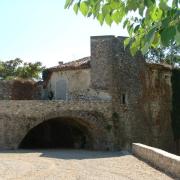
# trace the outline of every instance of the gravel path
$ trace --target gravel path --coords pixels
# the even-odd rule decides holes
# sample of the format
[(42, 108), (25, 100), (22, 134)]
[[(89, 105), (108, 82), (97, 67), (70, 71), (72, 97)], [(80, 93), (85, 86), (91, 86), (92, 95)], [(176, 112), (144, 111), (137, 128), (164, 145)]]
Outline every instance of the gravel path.
[(75, 150), (52, 150), (24, 151), (18, 150), (20, 151), (0, 151), (0, 180), (4, 180), (8, 179), (19, 180), (25, 179), (32, 180), (94, 180), (168, 180), (173, 179), (166, 175), (134, 157), (126, 152), (102, 152)]

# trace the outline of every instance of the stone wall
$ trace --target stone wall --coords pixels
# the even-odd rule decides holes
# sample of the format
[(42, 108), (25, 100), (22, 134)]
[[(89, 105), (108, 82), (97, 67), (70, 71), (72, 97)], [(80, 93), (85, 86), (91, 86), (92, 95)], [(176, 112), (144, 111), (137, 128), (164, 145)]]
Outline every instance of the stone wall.
[(88, 69), (84, 69), (80, 70), (73, 70), (61, 71), (53, 72), (49, 81), (48, 82), (48, 90), (51, 90), (54, 94), (54, 99), (57, 99), (57, 91), (59, 91), (58, 87), (57, 86), (57, 82), (60, 80), (64, 80), (66, 83), (66, 94), (67, 98), (70, 98), (71, 94), (73, 94), (73, 92), (83, 91), (89, 88), (90, 80), (90, 70)]
[(146, 71), (146, 79), (144, 91), (144, 96), (143, 96), (146, 112), (150, 113), (149, 114), (148, 118), (149, 118), (152, 124), (153, 144), (148, 144), (150, 145), (167, 150), (173, 151), (174, 153), (173, 146), (173, 138), (171, 117), (172, 103), (172, 95), (171, 74), (171, 69), (168, 67), (161, 65), (156, 64), (156, 65), (151, 64), (147, 64)]
[[(1, 137), (5, 138), (0, 143), (8, 147), (17, 147), (20, 139), (33, 127), (39, 123), (51, 118), (65, 116), (70, 116), (76, 119), (80, 118), (83, 123), (87, 122), (91, 124), (88, 128), (93, 130), (92, 134), (99, 139), (99, 142), (94, 143), (96, 147), (106, 149), (131, 149), (132, 142), (137, 142), (171, 151), (172, 149), (173, 138), (171, 126), (171, 93), (171, 69), (162, 65), (152, 64), (147, 64), (140, 54), (132, 57), (128, 49), (124, 49), (123, 40), (125, 38), (111, 36), (91, 37), (91, 69), (80, 69), (63, 71), (54, 73), (49, 81), (46, 91), (43, 91), (43, 98), (48, 100), (48, 93), (52, 90), (56, 95), (56, 83), (59, 79), (63, 79), (67, 81), (67, 98), (63, 101), (0, 101), (0, 113)], [(19, 86), (15, 88), (14, 83), (0, 81), (0, 99), (41, 99), (41, 94), (35, 92), (41, 92), (40, 86), (32, 86), (27, 92), (21, 88), (18, 90)], [(28, 96), (22, 96), (21, 92), (26, 92)], [(96, 124), (91, 125), (95, 118)], [(12, 132), (18, 133), (13, 136)], [(88, 114), (91, 116), (89, 119)]]
[(173, 154), (168, 153), (162, 150), (152, 147), (147, 146), (142, 144), (137, 143), (133, 143), (132, 149), (132, 153), (139, 158), (140, 158), (148, 162), (152, 165), (161, 170), (171, 175), (175, 178), (179, 179), (180, 177), (180, 157)]
[(131, 56), (129, 50), (124, 48), (123, 42), (124, 38), (120, 37), (115, 39), (114, 56), (113, 62), (112, 83), (112, 87), (111, 91), (113, 98), (113, 109), (114, 113), (116, 113), (119, 118), (115, 121), (115, 127), (120, 130), (116, 130), (117, 137), (123, 137), (123, 139), (117, 139), (118, 147), (124, 147), (130, 150), (132, 142), (142, 142), (148, 144), (152, 142), (152, 136), (149, 136), (149, 134), (152, 134), (151, 122), (148, 118), (148, 114), (144, 111), (144, 103), (142, 103), (143, 95), (143, 82), (141, 77), (145, 75), (145, 62), (142, 56), (138, 55), (134, 57)]
[(0, 100), (26, 100), (41, 99), (41, 96), (42, 86), (39, 85), (33, 81), (25, 80), (11, 80), (7, 81), (3, 80), (3, 82), (1, 79), (0, 84)]
[(91, 72), (91, 87), (97, 89), (107, 89), (112, 97), (112, 118), (114, 122), (114, 132), (116, 139), (116, 149), (130, 149), (133, 142), (138, 142), (168, 150), (172, 150), (173, 137), (172, 133), (170, 111), (171, 113), (171, 84), (170, 79), (172, 70), (161, 65), (148, 65), (140, 54), (132, 57), (128, 49), (124, 49), (123, 41), (124, 37), (103, 36), (101, 37), (92, 37), (91, 51), (92, 55), (91, 64), (92, 69)]
[(12, 81), (2, 81), (1, 79), (0, 84), (0, 99), (3, 100), (7, 100), (11, 99), (11, 95), (13, 95), (11, 93)]
[(81, 101), (70, 101), (66, 102), (62, 101), (48, 101), (44, 100), (40, 101), (36, 100), (10, 101), (6, 101), (4, 100), (0, 102), (0, 149), (14, 149), (18, 148), (21, 142), (27, 133), (33, 128), (46, 121), (51, 120), (58, 118), (62, 118), (69, 119), (74, 123), (85, 126), (88, 130), (91, 135), (93, 140), (91, 149), (106, 150), (113, 150), (114, 148), (113, 141), (114, 143), (113, 129), (113, 125), (111, 119), (111, 112), (108, 110), (111, 109), (111, 103), (100, 101), (93, 101), (89, 102)]
[(114, 59), (114, 50), (113, 48), (115, 47), (114, 42), (114, 36), (94, 36), (96, 37), (91, 37), (91, 80), (91, 84), (92, 88), (97, 89), (99, 89), (108, 90), (111, 84), (112, 65), (112, 59)]
[[(53, 95), (53, 99), (58, 99), (57, 94), (57, 92), (61, 91), (62, 88), (64, 88), (65, 92), (64, 96), (65, 96), (64, 100), (111, 100), (111, 96), (109, 94), (106, 90), (102, 90), (94, 89), (90, 87), (91, 75), (91, 71), (92, 69), (88, 68), (90, 69), (79, 69), (62, 71), (58, 71), (52, 72), (51, 76), (47, 84), (47, 88), (46, 89), (48, 95), (48, 92), (52, 91)], [(64, 85), (67, 87), (57, 87), (57, 82), (59, 81), (61, 80), (65, 81)]]

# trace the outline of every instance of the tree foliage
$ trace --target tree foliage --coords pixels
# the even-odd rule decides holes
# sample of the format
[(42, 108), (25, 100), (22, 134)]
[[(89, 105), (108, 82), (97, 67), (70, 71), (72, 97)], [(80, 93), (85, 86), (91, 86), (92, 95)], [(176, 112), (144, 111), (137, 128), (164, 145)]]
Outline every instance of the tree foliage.
[(159, 47), (155, 49), (156, 48), (153, 48), (149, 49), (147, 53), (145, 54), (145, 58), (147, 62), (154, 63), (166, 63), (171, 65), (175, 67), (176, 65), (176, 67), (180, 67), (180, 46), (177, 46), (177, 44), (173, 43), (171, 44), (169, 45), (171, 46), (165, 47)]
[(0, 61), (0, 79), (6, 79), (4, 80), (11, 79), (19, 78), (28, 79), (40, 79), (40, 73), (43, 71), (44, 67), (43, 67), (41, 62), (30, 63), (24, 62), (21, 59), (17, 58), (16, 59), (7, 61)]
[(79, 0), (66, 0), (65, 7), (66, 9), (72, 6), (76, 14), (80, 11), (84, 16), (88, 17), (92, 16), (99, 21), (101, 25), (105, 22), (106, 24), (110, 25), (114, 22), (118, 24), (123, 22), (123, 27), (127, 29), (130, 37), (124, 41), (125, 46), (130, 45), (130, 50), (133, 55), (140, 50), (143, 54), (147, 53), (148, 49), (153, 48), (155, 49), (160, 47), (168, 47), (172, 41), (173, 42), (180, 46), (180, 0), (87, 0), (83, 1)]

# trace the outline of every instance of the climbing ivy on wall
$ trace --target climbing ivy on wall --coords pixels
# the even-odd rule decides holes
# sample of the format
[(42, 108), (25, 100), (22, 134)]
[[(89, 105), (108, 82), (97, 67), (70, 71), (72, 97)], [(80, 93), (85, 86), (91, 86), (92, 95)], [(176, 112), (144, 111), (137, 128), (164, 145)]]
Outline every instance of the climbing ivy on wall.
[(174, 136), (175, 140), (176, 140), (180, 139), (180, 69), (174, 69), (172, 72), (172, 88), (173, 92), (172, 99), (172, 103), (173, 107), (172, 112), (172, 126), (174, 134)]

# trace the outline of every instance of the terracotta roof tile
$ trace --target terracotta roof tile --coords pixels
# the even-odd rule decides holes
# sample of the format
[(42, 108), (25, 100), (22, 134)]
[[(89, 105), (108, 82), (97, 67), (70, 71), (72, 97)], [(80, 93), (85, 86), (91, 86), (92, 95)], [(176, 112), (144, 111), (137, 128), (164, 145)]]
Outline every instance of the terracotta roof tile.
[(86, 69), (90, 68), (90, 57), (84, 57), (84, 58), (77, 60), (66, 63), (63, 64), (63, 63), (57, 66), (51, 67), (52, 68), (47, 68), (48, 71), (53, 72), (58, 71), (73, 70), (82, 69)]

